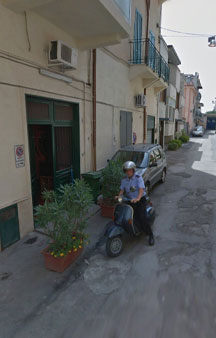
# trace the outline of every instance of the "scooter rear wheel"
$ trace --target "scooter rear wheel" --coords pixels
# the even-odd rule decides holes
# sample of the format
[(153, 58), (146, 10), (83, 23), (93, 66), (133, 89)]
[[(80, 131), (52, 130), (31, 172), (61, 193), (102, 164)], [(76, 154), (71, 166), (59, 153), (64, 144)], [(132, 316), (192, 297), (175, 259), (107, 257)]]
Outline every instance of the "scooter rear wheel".
[(121, 237), (119, 236), (115, 236), (117, 237), (109, 238), (107, 239), (106, 244), (106, 252), (109, 257), (116, 257), (120, 255), (123, 249), (123, 242)]

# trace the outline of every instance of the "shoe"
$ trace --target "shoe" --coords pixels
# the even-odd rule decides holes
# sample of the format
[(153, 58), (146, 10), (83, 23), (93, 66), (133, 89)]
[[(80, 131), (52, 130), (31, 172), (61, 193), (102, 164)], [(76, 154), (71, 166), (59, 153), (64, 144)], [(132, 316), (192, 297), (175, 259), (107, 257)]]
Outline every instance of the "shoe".
[(154, 246), (155, 242), (154, 235), (153, 234), (149, 236), (149, 244), (150, 246)]

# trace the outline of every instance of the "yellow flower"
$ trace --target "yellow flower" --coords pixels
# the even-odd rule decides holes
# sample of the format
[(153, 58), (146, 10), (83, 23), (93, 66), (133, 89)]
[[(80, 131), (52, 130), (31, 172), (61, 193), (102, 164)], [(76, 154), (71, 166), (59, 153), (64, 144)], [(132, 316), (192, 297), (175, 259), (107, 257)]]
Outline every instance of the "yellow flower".
[(63, 257), (64, 255), (64, 253), (60, 253), (60, 256)]
[(80, 243), (83, 243), (83, 240), (81, 240)]
[(51, 252), (51, 255), (54, 255), (54, 252)]
[(77, 238), (74, 236), (71, 238), (74, 240)]
[(80, 250), (82, 247), (80, 244), (79, 246)]
[(71, 253), (73, 251), (69, 250), (68, 253)]
[(54, 255), (55, 259), (57, 256), (58, 255)]
[(77, 250), (77, 248), (75, 248), (74, 251), (75, 253)]

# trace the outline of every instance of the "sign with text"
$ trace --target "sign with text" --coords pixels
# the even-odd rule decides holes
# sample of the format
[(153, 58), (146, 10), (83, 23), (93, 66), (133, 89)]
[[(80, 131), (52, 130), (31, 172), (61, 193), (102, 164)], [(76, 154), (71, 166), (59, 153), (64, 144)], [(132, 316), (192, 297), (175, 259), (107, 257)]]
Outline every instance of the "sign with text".
[(25, 162), (24, 149), (24, 145), (16, 145), (14, 146), (15, 158), (16, 168), (20, 168), (25, 166)]

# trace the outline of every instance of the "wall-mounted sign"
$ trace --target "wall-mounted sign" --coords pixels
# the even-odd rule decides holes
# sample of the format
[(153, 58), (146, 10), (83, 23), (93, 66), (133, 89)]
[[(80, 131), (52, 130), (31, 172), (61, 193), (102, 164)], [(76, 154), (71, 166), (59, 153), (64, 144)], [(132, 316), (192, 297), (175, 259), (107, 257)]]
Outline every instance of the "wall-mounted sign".
[(16, 145), (14, 146), (15, 158), (16, 168), (20, 168), (25, 166), (25, 162), (24, 149), (24, 145)]

